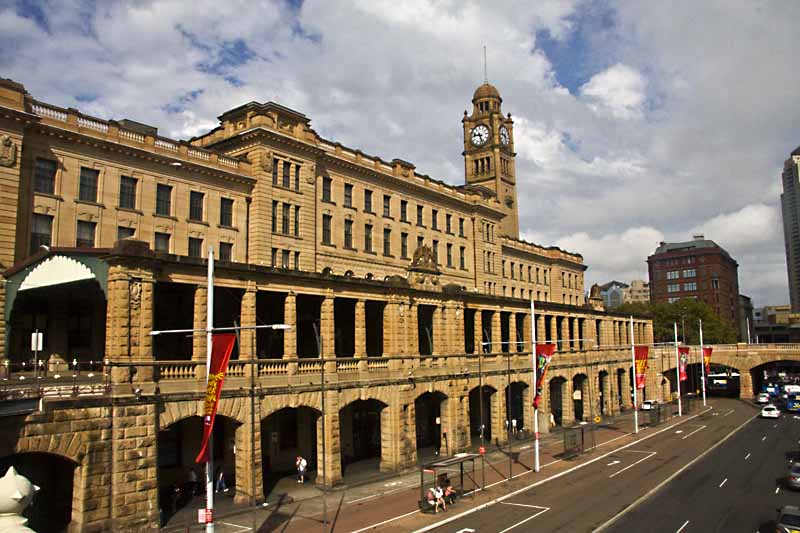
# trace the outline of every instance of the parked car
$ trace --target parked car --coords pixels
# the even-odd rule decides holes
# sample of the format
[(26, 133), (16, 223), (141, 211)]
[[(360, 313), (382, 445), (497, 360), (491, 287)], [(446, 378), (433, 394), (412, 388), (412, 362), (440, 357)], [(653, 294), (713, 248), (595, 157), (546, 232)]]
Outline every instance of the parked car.
[(770, 400), (769, 394), (767, 393), (759, 393), (756, 397), (756, 403), (761, 404), (768, 404)]
[(641, 410), (653, 410), (658, 403), (656, 400), (645, 400), (642, 404), (641, 406)]
[(776, 419), (780, 417), (780, 412), (776, 406), (770, 404), (762, 408), (760, 415), (763, 418), (774, 418)]
[(776, 519), (776, 531), (781, 532), (791, 533), (800, 531), (800, 507), (788, 505), (777, 509), (778, 515)]
[(794, 463), (790, 465), (786, 481), (786, 486), (796, 490), (800, 489), (800, 464)]

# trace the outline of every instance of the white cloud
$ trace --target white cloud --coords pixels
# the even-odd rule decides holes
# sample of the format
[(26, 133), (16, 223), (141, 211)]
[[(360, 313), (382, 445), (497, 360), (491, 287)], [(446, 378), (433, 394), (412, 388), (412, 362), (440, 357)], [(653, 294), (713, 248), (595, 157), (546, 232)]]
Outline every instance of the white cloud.
[(609, 112), (615, 117), (623, 119), (637, 118), (641, 117), (646, 97), (646, 82), (642, 75), (634, 68), (618, 63), (595, 75), (580, 88), (580, 94), (587, 102), (590, 107), (598, 113)]

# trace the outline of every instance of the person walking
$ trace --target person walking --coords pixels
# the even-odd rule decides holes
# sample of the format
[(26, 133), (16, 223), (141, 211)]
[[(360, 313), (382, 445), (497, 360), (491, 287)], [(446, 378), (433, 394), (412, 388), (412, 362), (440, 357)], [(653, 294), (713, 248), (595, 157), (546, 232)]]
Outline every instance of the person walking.
[(307, 467), (307, 463), (306, 459), (301, 456), (297, 456), (296, 461), (296, 466), (298, 474), (298, 483), (304, 483), (304, 480)]
[(224, 472), (222, 466), (217, 466), (217, 473), (215, 477), (216, 481), (215, 488), (215, 493), (219, 493), (222, 489), (223, 492), (229, 492), (225, 480)]
[(188, 478), (189, 492), (192, 497), (196, 496), (198, 492), (198, 479), (196, 471), (192, 466), (188, 473)]

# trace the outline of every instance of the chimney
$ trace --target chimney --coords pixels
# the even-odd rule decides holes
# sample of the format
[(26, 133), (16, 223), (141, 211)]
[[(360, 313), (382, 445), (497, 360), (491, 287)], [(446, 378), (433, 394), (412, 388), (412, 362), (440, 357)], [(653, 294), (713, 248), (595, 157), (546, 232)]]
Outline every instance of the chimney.
[(693, 236), (693, 240), (698, 241), (704, 240), (704, 235), (702, 234), (697, 234)]

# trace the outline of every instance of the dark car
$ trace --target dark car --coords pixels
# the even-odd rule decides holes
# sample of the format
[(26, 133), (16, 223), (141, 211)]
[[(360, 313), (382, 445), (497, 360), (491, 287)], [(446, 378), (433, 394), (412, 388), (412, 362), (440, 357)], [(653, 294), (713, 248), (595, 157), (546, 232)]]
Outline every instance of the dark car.
[(794, 462), (790, 467), (788, 472), (787, 477), (786, 483), (787, 487), (797, 490), (800, 490), (800, 464)]
[(776, 510), (779, 512), (776, 521), (776, 532), (783, 533), (800, 533), (800, 509), (796, 506), (790, 506), (786, 505)]

